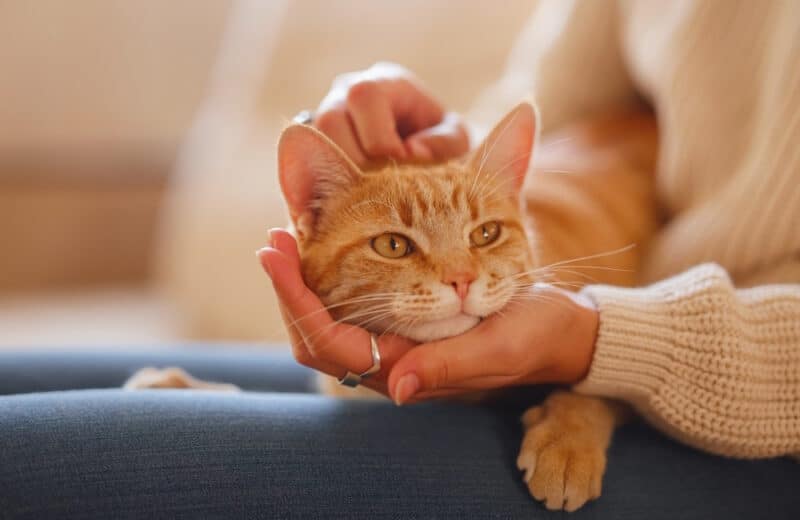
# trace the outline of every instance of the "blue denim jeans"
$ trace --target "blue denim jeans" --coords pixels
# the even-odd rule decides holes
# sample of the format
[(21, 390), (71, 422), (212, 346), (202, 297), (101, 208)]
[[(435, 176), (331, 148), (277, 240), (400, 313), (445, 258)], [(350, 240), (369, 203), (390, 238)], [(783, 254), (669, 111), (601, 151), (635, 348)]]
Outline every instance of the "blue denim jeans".
[[(518, 412), (543, 394), (537, 390), (489, 407), (436, 403), (397, 408), (392, 403), (339, 401), (310, 393), (312, 376), (286, 356), (218, 348), (131, 353), (0, 353), (0, 510), (0, 518), (201, 518), (563, 518), (565, 513), (550, 513), (530, 497), (514, 464), (521, 436)], [(569, 518), (618, 519), (800, 518), (800, 465), (788, 460), (742, 461), (710, 456), (672, 442), (643, 424), (634, 422), (618, 431), (611, 448), (603, 496)], [(240, 394), (169, 390), (126, 392), (116, 389), (138, 367), (179, 365), (201, 378), (235, 383), (250, 391)]]

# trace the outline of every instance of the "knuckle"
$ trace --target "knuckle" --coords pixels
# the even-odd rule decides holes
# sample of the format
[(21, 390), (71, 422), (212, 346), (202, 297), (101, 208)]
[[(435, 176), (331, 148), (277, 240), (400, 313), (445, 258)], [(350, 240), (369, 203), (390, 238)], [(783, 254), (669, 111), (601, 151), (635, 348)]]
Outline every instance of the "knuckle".
[(379, 87), (376, 81), (372, 80), (363, 80), (357, 82), (350, 86), (347, 95), (347, 103), (355, 105), (360, 105), (369, 102), (378, 92)]
[(306, 315), (310, 315), (313, 316), (313, 313), (319, 311), (321, 303), (316, 295), (303, 283), (295, 287), (295, 292), (292, 297), (297, 306), (303, 309), (307, 309)]
[(388, 155), (395, 151), (395, 146), (391, 139), (391, 136), (387, 136), (379, 134), (372, 134), (368, 140), (363, 143), (364, 151), (371, 156), (381, 156)]
[(413, 90), (419, 90), (417, 82), (415, 78), (409, 74), (401, 75), (394, 79), (394, 81), (397, 87), (407, 92)]
[(314, 333), (314, 341), (306, 341), (306, 348), (310, 356), (315, 359), (324, 357), (331, 340), (330, 335), (326, 332), (323, 331), (318, 333)]
[(459, 123), (456, 130), (456, 134), (454, 138), (454, 142), (455, 150), (458, 154), (462, 154), (468, 151), (469, 147), (469, 138), (466, 130), (463, 124)]
[(437, 389), (442, 387), (446, 385), (449, 381), (449, 365), (446, 359), (439, 357), (437, 365), (434, 373), (433, 382), (432, 380), (433, 389)]
[(345, 110), (337, 109), (335, 110), (328, 110), (318, 114), (315, 119), (315, 126), (321, 131), (326, 134), (335, 130), (339, 125), (345, 116)]
[(298, 363), (303, 366), (311, 367), (314, 360), (313, 355), (312, 357), (308, 350), (301, 345), (293, 345), (292, 352), (293, 350), (293, 356)]

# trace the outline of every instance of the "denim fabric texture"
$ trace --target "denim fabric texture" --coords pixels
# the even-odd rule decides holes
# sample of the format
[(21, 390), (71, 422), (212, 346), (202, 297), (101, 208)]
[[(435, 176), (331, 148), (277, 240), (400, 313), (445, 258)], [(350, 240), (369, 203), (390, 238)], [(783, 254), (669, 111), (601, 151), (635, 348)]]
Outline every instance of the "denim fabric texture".
[[(135, 518), (462, 518), (564, 518), (568, 514), (548, 512), (530, 497), (514, 465), (521, 436), (520, 405), (542, 397), (540, 389), (490, 407), (432, 403), (399, 408), (387, 401), (364, 402), (342, 401), (312, 394), (311, 372), (296, 365), (288, 356), (220, 348), (131, 353), (61, 352), (0, 354), (0, 402), (0, 518), (19, 519), (77, 518), (98, 519)], [(669, 440), (642, 423), (633, 423), (618, 430), (611, 448), (602, 498), (569, 515), (569, 519), (800, 519), (800, 465), (788, 460), (740, 461), (707, 455)], [(201, 378), (235, 383), (250, 391), (240, 394), (177, 390), (127, 392), (116, 389), (138, 367), (179, 365)]]

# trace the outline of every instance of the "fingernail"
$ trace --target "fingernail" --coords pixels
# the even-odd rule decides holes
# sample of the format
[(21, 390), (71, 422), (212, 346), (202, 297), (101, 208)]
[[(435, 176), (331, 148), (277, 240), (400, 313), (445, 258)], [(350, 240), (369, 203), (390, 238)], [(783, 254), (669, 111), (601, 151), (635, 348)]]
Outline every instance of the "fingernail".
[(266, 245), (274, 247), (274, 229), (269, 229), (268, 232), (268, 244)]
[(395, 403), (399, 406), (407, 402), (420, 388), (420, 381), (416, 374), (410, 373), (401, 377), (396, 386), (394, 394), (395, 398)]
[(268, 246), (256, 250), (255, 255), (259, 260), (266, 273), (267, 273), (271, 279), (272, 275), (269, 263), (262, 258), (262, 253), (266, 251), (271, 248)]

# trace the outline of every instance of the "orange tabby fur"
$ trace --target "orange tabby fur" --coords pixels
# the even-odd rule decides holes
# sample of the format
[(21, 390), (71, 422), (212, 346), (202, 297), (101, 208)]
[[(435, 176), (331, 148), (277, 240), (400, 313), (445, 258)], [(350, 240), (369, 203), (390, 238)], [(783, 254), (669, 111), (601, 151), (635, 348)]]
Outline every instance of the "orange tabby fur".
[[(323, 206), (316, 217), (324, 219), (319, 228), (310, 227), (299, 233), (305, 280), (329, 304), (370, 293), (405, 287), (423, 299), (425, 289), (419, 287), (420, 280), (439, 280), (443, 268), (455, 262), (471, 262), (488, 271), (503, 265), (517, 272), (586, 256), (593, 258), (552, 269), (544, 280), (565, 284), (576, 289), (588, 281), (621, 285), (634, 285), (643, 245), (659, 224), (653, 177), (657, 147), (657, 130), (653, 116), (630, 108), (567, 128), (540, 144), (533, 170), (522, 190), (521, 213), (508, 205), (508, 200), (465, 200), (460, 198), (477, 172), (475, 160), (441, 166), (395, 166), (367, 174), (369, 180), (331, 205)], [(627, 415), (626, 408), (615, 402), (559, 391), (526, 412), (523, 421), (526, 430), (517, 462), (533, 495), (550, 509), (574, 510), (600, 495), (607, 448), (614, 429)], [(387, 231), (392, 208), (399, 208), (398, 215), (409, 227), (429, 225), (427, 232), (441, 242), (437, 257), (416, 259), (412, 267), (398, 263), (380, 263), (371, 258), (363, 236)], [(463, 218), (475, 225), (493, 211), (498, 212), (512, 232), (508, 246), (485, 255), (479, 250), (464, 258), (462, 237), (447, 237), (435, 225)], [(484, 192), (496, 194), (507, 180), (486, 174)], [(480, 157), (502, 133), (502, 122), (475, 154)], [(350, 312), (364, 311), (364, 304), (336, 308), (334, 315), (345, 319)], [(519, 252), (522, 230), (515, 226), (521, 222), (530, 245), (530, 253)], [(365, 206), (355, 215), (351, 208), (360, 202), (378, 200), (384, 203)], [(433, 176), (442, 183), (432, 191), (421, 191)], [(593, 255), (633, 245), (637, 246), (606, 257)], [(501, 162), (501, 169), (516, 158), (512, 155)], [(331, 238), (326, 233), (344, 233), (346, 238)], [(383, 324), (372, 323), (374, 330), (385, 330)], [(363, 222), (376, 222), (374, 229), (367, 229)], [(363, 245), (346, 250), (342, 243)], [(592, 270), (574, 265), (592, 265)], [(356, 258), (348, 263), (348, 254)]]
[[(379, 332), (393, 331), (423, 341), (460, 333), (503, 306), (520, 286), (509, 282), (511, 276), (565, 260), (593, 257), (522, 278), (527, 282), (548, 281), (577, 288), (588, 282), (634, 285), (642, 246), (658, 225), (653, 180), (658, 133), (652, 115), (630, 108), (569, 127), (539, 144), (532, 173), (521, 187), (531, 153), (535, 129), (525, 127), (525, 119), (534, 117), (529, 105), (521, 105), (499, 124), (471, 158), (442, 165), (391, 165), (362, 174), (327, 138), (307, 127), (293, 126), (284, 131), (278, 153), (282, 185), (296, 230), (305, 282), (328, 305), (333, 316)], [(614, 427), (627, 415), (623, 405), (567, 392), (557, 392), (524, 414), (525, 433), (517, 463), (533, 496), (552, 509), (574, 510), (600, 494), (606, 452)], [(369, 238), (387, 232), (402, 233), (418, 243), (422, 253), (399, 260), (379, 257), (369, 246)], [(465, 273), (474, 279), (476, 297), (454, 318), (448, 281)], [(469, 247), (469, 230), (486, 221), (502, 222), (502, 237), (486, 248)], [(638, 245), (613, 255), (593, 256), (632, 245)], [(324, 384), (328, 391), (341, 395), (336, 385)]]
[[(553, 273), (553, 279), (571, 284), (575, 289), (590, 282), (634, 286), (643, 246), (659, 225), (654, 179), (657, 150), (657, 128), (652, 114), (634, 110), (626, 110), (566, 128), (539, 147), (534, 169), (523, 195), (527, 225), (537, 233), (541, 250), (539, 256), (544, 265), (634, 245), (635, 247), (614, 255), (596, 257), (567, 265)], [(627, 407), (612, 401), (566, 392), (555, 392), (541, 404), (528, 410), (523, 417), (525, 433), (517, 463), (533, 496), (551, 509), (576, 510), (589, 500), (599, 497), (606, 463), (606, 453), (613, 431), (629, 414)], [(582, 269), (575, 265), (589, 265), (608, 269)]]

